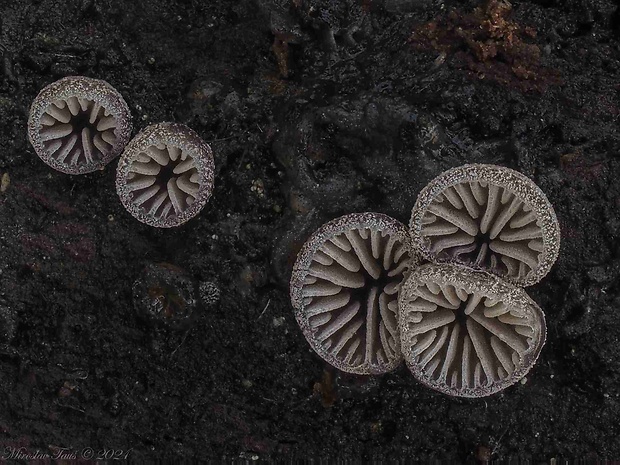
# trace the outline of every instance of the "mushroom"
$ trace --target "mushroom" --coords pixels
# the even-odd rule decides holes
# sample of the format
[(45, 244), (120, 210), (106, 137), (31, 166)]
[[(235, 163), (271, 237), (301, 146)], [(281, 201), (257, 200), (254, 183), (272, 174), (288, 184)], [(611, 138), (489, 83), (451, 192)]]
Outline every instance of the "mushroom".
[(527, 286), (536, 283), (546, 275), (558, 256), (560, 244), (560, 229), (554, 210), (544, 193), (526, 176), (508, 168), (493, 165), (473, 164), (451, 169), (439, 175), (422, 190), (412, 211), (410, 226), (414, 244), (427, 259), (434, 262), (458, 263), (497, 274), (516, 284)]
[(301, 249), (294, 266), (290, 286), (291, 299), (297, 320), (308, 342), (321, 357), (340, 370), (357, 374), (378, 374), (394, 370), (402, 361), (398, 328), (398, 311), (397, 298), (401, 283), (411, 266), (417, 264), (418, 259), (410, 247), (409, 236), (404, 225), (389, 216), (376, 213), (357, 213), (340, 217), (327, 223), (314, 233)]
[(151, 226), (167, 228), (181, 225), (199, 213), (206, 204), (212, 192), (214, 179), (214, 161), (211, 149), (195, 132), (185, 125), (174, 123), (159, 123), (147, 127), (131, 140), (122, 155), (117, 169), (116, 186), (117, 192), (124, 206), (136, 219)]
[(513, 384), (523, 377), (535, 363), (546, 338), (546, 326), (543, 312), (528, 296), (524, 290), (494, 275), (459, 265), (427, 264), (413, 270), (401, 288), (399, 299), (401, 344), (405, 361), (413, 375), (423, 384), (449, 395), (467, 397), (483, 397), (497, 392)]
[(37, 154), (46, 164), (59, 171), (69, 174), (82, 174), (92, 172), (102, 168), (121, 153), (130, 138), (131, 130), (131, 114), (126, 103), (118, 91), (105, 81), (81, 76), (69, 76), (61, 79), (45, 87), (34, 100), (30, 110), (28, 125), (28, 133), (29, 139)]

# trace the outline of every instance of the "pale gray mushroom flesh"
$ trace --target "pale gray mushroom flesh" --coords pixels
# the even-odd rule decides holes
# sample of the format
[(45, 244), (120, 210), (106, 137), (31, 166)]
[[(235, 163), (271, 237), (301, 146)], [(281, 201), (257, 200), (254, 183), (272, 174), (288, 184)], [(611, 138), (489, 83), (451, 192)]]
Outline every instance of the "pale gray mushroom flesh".
[(464, 266), (443, 264), (439, 265), (429, 264), (418, 267), (412, 272), (402, 287), (399, 300), (401, 341), (404, 358), (413, 375), (424, 384), (446, 394), (467, 397), (481, 397), (495, 393), (511, 385), (523, 377), (534, 364), (545, 341), (546, 327), (543, 312), (527, 295), (524, 290), (498, 277), (485, 272), (476, 272)]
[(184, 125), (173, 123), (160, 123), (148, 127), (132, 140), (121, 157), (117, 173), (117, 190), (122, 201), (129, 212), (139, 220), (156, 227), (169, 227), (178, 226), (197, 214), (207, 201), (212, 190), (214, 170), (213, 156), (210, 147), (193, 131)]
[(79, 76), (70, 76), (50, 84), (39, 93), (31, 108), (28, 126), (29, 139), (39, 157), (54, 169), (70, 174), (83, 174), (100, 169), (121, 153), (129, 139), (131, 131), (131, 115), (127, 105), (120, 94), (105, 81)]
[(134, 194), (133, 203), (142, 207), (156, 218), (167, 219), (170, 215), (180, 213), (195, 201), (199, 188), (199, 177), (193, 157), (178, 147), (160, 142), (147, 148), (144, 152), (140, 152), (130, 167), (127, 177), (127, 190)]
[(385, 215), (373, 213), (359, 213), (340, 217), (322, 226), (305, 244), (299, 254), (293, 270), (291, 281), (291, 298), (297, 319), (306, 338), (316, 352), (329, 363), (343, 371), (359, 374), (377, 374), (391, 371), (402, 362), (398, 329), (398, 309), (397, 298), (401, 283), (411, 266), (417, 264), (418, 259), (410, 247), (408, 232), (403, 224)]
[(545, 195), (529, 178), (511, 169), (492, 165), (467, 165), (444, 172), (436, 178), (421, 192), (413, 209), (410, 226), (415, 243), (425, 257), (434, 262), (458, 263), (497, 274), (517, 284), (527, 286), (539, 281), (549, 270), (557, 258), (560, 242), (560, 229), (554, 210)]

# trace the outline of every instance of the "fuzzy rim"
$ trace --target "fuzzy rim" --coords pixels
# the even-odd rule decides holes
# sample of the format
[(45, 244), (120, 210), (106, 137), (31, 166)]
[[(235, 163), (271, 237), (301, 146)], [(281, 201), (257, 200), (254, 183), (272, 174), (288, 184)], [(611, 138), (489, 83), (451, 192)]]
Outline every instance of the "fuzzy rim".
[(410, 269), (420, 263), (420, 258), (415, 252), (411, 244), (409, 234), (405, 225), (386, 215), (378, 213), (366, 212), (345, 215), (330, 221), (313, 233), (300, 250), (293, 268), (290, 284), (290, 297), (297, 321), (305, 337), (316, 353), (320, 355), (327, 362), (342, 371), (357, 374), (382, 374), (394, 370), (402, 361), (402, 356), (399, 345), (400, 341), (396, 339), (398, 357), (381, 369), (363, 364), (358, 367), (352, 367), (343, 363), (323, 348), (314, 338), (316, 330), (312, 328), (306, 316), (303, 301), (302, 290), (309, 267), (316, 252), (326, 241), (348, 230), (369, 228), (385, 232), (401, 241), (406, 248), (411, 261)]
[(519, 198), (532, 207), (541, 224), (543, 244), (543, 251), (539, 257), (539, 263), (537, 267), (529, 272), (523, 280), (502, 276), (503, 278), (521, 286), (527, 287), (540, 281), (549, 271), (555, 262), (559, 254), (561, 233), (558, 221), (554, 209), (545, 194), (532, 180), (521, 173), (506, 167), (488, 164), (468, 164), (445, 171), (435, 178), (421, 191), (413, 208), (410, 223), (410, 227), (413, 243), (426, 259), (434, 262), (435, 258), (428, 248), (426, 238), (421, 234), (422, 226), (422, 219), (433, 200), (446, 189), (459, 183), (471, 181), (485, 181), (508, 189), (516, 194)]
[[(129, 140), (132, 128), (131, 113), (127, 104), (119, 92), (106, 81), (82, 76), (68, 76), (54, 82), (42, 89), (34, 100), (30, 109), (28, 124), (28, 138), (38, 156), (49, 166), (64, 173), (74, 175), (90, 173), (102, 169), (122, 152)], [(54, 101), (65, 100), (71, 97), (84, 98), (99, 103), (116, 119), (117, 125), (114, 131), (116, 140), (107, 156), (96, 162), (79, 164), (76, 168), (72, 169), (54, 159), (52, 154), (49, 154), (42, 141), (40, 132), (41, 126), (40, 121), (45, 111)]]
[[(140, 221), (153, 227), (168, 228), (179, 226), (197, 215), (207, 203), (213, 190), (215, 168), (213, 154), (209, 145), (194, 131), (185, 125), (177, 123), (165, 122), (151, 125), (145, 128), (129, 142), (122, 155), (118, 165), (116, 179), (116, 189), (123, 205), (130, 214)], [(133, 203), (131, 193), (127, 188), (126, 179), (132, 164), (137, 158), (140, 153), (145, 151), (149, 147), (160, 143), (171, 145), (189, 153), (194, 158), (199, 177), (199, 189), (195, 200), (191, 205), (178, 215), (174, 215), (164, 220), (150, 215), (141, 208)]]
[[(546, 323), (544, 314), (540, 308), (527, 294), (523, 289), (487, 272), (481, 271), (474, 271), (467, 267), (461, 265), (439, 264), (426, 264), (415, 269), (401, 286), (398, 303), (399, 309), (402, 308), (404, 299), (412, 297), (420, 285), (430, 283), (441, 285), (452, 284), (464, 289), (469, 293), (480, 293), (492, 299), (504, 302), (510, 307), (521, 309), (531, 322), (539, 323), (532, 338), (533, 340), (521, 361), (521, 363), (509, 377), (486, 388), (476, 388), (456, 389), (431, 378), (404, 354), (406, 364), (416, 379), (430, 388), (451, 396), (474, 398), (483, 397), (496, 393), (514, 384), (526, 375), (534, 365), (546, 340)], [(399, 329), (401, 337), (401, 346), (406, 346), (405, 336), (406, 332), (401, 328), (406, 322), (406, 317), (401, 311), (399, 323)]]

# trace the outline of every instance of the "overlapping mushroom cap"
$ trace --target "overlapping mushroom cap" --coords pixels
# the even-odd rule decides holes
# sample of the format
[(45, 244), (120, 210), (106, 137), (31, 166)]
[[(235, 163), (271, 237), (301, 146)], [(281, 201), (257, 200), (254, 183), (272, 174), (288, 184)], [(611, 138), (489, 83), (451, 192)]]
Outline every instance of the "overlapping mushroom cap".
[(399, 299), (401, 344), (406, 363), (415, 377), (425, 385), (449, 395), (468, 397), (481, 397), (495, 393), (513, 384), (525, 375), (535, 363), (546, 338), (546, 326), (543, 312), (527, 295), (524, 290), (496, 276), (457, 265), (439, 265), (427, 264), (413, 270), (401, 288)]
[(508, 168), (492, 165), (473, 164), (451, 169), (439, 175), (422, 190), (413, 209), (410, 226), (415, 245), (426, 258), (435, 262), (459, 263), (478, 269), (489, 271), (520, 285), (527, 286), (535, 283), (545, 276), (557, 258), (560, 244), (560, 234), (559, 225), (553, 209), (544, 193), (526, 176)]
[(120, 199), (127, 210), (140, 221), (155, 227), (173, 227), (184, 223), (199, 213), (206, 204), (212, 192), (214, 179), (214, 162), (211, 148), (189, 127), (176, 123), (159, 123), (147, 127), (131, 140), (120, 159), (117, 171), (116, 186)]
[(334, 366), (344, 371), (359, 374), (376, 374), (388, 372), (397, 367), (402, 360), (398, 327), (398, 311), (397, 298), (401, 282), (411, 266), (418, 264), (417, 256), (412, 252), (406, 227), (397, 221), (385, 215), (374, 213), (360, 213), (347, 215), (328, 222), (312, 235), (302, 248), (293, 269), (290, 287), (291, 298), (297, 320), (307, 340), (318, 354)]
[(35, 99), (31, 107), (28, 124), (28, 133), (29, 139), (37, 154), (45, 163), (57, 170), (70, 174), (84, 174), (100, 169), (120, 154), (127, 143), (131, 133), (131, 114), (126, 103), (120, 94), (107, 82), (92, 78), (77, 76), (69, 76), (61, 79), (45, 87)]

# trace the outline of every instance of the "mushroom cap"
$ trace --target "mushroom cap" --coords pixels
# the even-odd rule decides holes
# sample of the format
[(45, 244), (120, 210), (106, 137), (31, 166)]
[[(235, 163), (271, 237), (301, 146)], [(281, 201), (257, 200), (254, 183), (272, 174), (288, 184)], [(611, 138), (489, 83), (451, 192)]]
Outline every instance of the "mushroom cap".
[[(179, 226), (198, 214), (207, 203), (213, 191), (215, 166), (211, 148), (196, 132), (183, 124), (167, 122), (150, 125), (145, 128), (129, 142), (122, 155), (117, 168), (116, 189), (122, 203), (129, 213), (140, 221), (151, 226), (166, 228)], [(163, 174), (162, 167), (174, 165), (174, 170), (167, 173), (168, 180), (161, 180), (167, 184), (155, 193), (143, 192), (159, 182), (158, 176)], [(144, 194), (151, 203), (160, 201), (159, 206), (167, 206), (166, 202), (174, 205), (168, 207), (168, 213), (163, 213), (160, 207), (148, 210), (135, 200)], [(151, 179), (146, 184), (139, 188), (132, 187), (129, 181), (132, 176)], [(139, 168), (149, 164), (155, 167), (155, 171), (150, 173)], [(184, 186), (179, 183), (184, 174), (191, 171), (191, 183), (188, 175)], [(184, 195), (191, 203), (182, 199)], [(171, 187), (171, 181), (177, 182)], [(134, 195), (136, 191), (140, 191), (139, 195)]]
[(459, 265), (441, 264), (425, 264), (413, 270), (401, 287), (399, 299), (401, 346), (406, 363), (415, 378), (427, 386), (448, 395), (463, 397), (484, 397), (502, 390), (520, 380), (535, 364), (546, 338), (546, 324), (543, 312), (522, 289), (494, 275)]
[(397, 297), (400, 284), (410, 267), (418, 263), (419, 259), (412, 249), (408, 232), (403, 224), (386, 215), (366, 212), (342, 216), (325, 224), (310, 237), (299, 253), (293, 269), (290, 285), (290, 295), (296, 318), (306, 338), (314, 350), (326, 361), (342, 371), (358, 374), (378, 374), (388, 372), (396, 368), (402, 361), (398, 331), (398, 314)]
[[(542, 190), (526, 176), (509, 168), (486, 164), (469, 164), (445, 171), (430, 182), (420, 193), (411, 214), (410, 227), (414, 244), (425, 258), (433, 262), (457, 263), (497, 274), (518, 285), (527, 286), (537, 283), (547, 274), (557, 258), (560, 246), (560, 228), (554, 209)], [(495, 265), (480, 263), (485, 255), (495, 261)], [(462, 259), (468, 255), (479, 258)], [(486, 243), (483, 247), (476, 241)]]
[[(29, 140), (38, 156), (51, 167), (59, 171), (69, 174), (84, 174), (101, 169), (120, 154), (129, 140), (132, 128), (131, 115), (128, 105), (119, 92), (106, 81), (82, 76), (68, 76), (54, 82), (42, 89), (34, 100), (30, 110), (28, 122), (28, 134)], [(54, 103), (65, 102), (73, 98), (88, 102), (91, 106), (88, 110), (95, 108), (97, 112), (96, 116), (100, 117), (100, 107), (104, 109), (103, 113), (106, 117), (111, 116), (116, 120), (113, 132), (115, 139), (105, 151), (98, 151), (97, 156), (75, 164), (66, 163), (58, 159), (58, 149), (53, 152), (45, 144), (41, 131), (43, 127), (42, 121), (49, 109), (55, 107)], [(70, 119), (67, 124), (72, 124)], [(91, 143), (91, 149), (95, 146)]]

